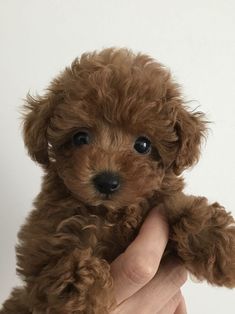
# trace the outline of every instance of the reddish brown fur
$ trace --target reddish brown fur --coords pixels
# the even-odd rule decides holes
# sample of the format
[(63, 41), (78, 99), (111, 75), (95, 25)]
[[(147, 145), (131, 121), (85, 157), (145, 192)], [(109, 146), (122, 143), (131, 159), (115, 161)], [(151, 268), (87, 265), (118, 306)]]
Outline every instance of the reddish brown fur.
[[(185, 168), (192, 166), (198, 160), (201, 141), (206, 131), (206, 123), (202, 113), (192, 112), (185, 106), (178, 86), (172, 79), (168, 70), (148, 56), (140, 54), (136, 55), (125, 49), (106, 49), (99, 53), (95, 52), (83, 55), (53, 81), (44, 96), (35, 99), (29, 96), (25, 107), (24, 126), (24, 140), (30, 156), (42, 166), (45, 173), (41, 191), (34, 203), (34, 209), (19, 233), (20, 242), (17, 248), (17, 270), (24, 283), (24, 287), (14, 291), (11, 297), (4, 304), (1, 314), (32, 313), (63, 314), (67, 313), (106, 314), (115, 303), (112, 291), (112, 279), (109, 272), (109, 263), (122, 252), (134, 238), (147, 212), (155, 206), (164, 206), (171, 230), (169, 250), (180, 257), (190, 272), (200, 279), (206, 279), (209, 283), (229, 287), (235, 287), (235, 227), (233, 218), (217, 203), (209, 205), (205, 198), (183, 195), (183, 179), (179, 176)], [(96, 191), (91, 183), (91, 178), (102, 170), (111, 170), (120, 174), (122, 181), (120, 190), (107, 199)], [(154, 147), (151, 154), (139, 155), (133, 148), (134, 140), (141, 135), (148, 136)], [(89, 130), (92, 137), (91, 144), (76, 148), (71, 143), (72, 135), (79, 130)]]

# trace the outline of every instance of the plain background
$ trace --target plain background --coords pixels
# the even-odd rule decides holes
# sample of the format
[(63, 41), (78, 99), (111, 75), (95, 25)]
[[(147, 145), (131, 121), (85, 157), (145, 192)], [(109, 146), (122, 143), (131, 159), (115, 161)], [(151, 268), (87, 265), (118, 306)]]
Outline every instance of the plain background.
[[(15, 273), (15, 257), (14, 248), (17, 232), (31, 208), (31, 202), (40, 189), (41, 170), (26, 155), (21, 137), (19, 108), (28, 91), (41, 93), (52, 78), (82, 52), (111, 46), (128, 47), (134, 50), (148, 53), (171, 68), (173, 74), (183, 86), (186, 100), (195, 100), (190, 104), (206, 112), (209, 120), (213, 121), (207, 142), (203, 149), (203, 154), (198, 165), (190, 172), (186, 173), (187, 191), (197, 195), (205, 195), (212, 201), (217, 200), (235, 214), (235, 139), (235, 0), (222, 0), (186, 1), (128, 0), (79, 0), (37, 0), (0, 0), (0, 131), (0, 195), (1, 199), (0, 218), (0, 305), (9, 294), (11, 287), (19, 283)], [(189, 314), (235, 314), (235, 290), (214, 287), (189, 281), (183, 289)]]

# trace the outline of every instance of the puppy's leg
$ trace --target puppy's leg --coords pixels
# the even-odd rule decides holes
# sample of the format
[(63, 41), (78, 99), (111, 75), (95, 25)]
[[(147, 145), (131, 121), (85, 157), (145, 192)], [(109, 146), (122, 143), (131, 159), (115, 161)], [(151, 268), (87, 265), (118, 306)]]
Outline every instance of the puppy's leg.
[[(60, 314), (104, 314), (108, 313), (108, 309), (112, 306), (111, 292), (112, 288), (112, 280), (109, 271), (109, 267), (108, 263), (101, 259), (94, 256), (91, 249), (76, 249), (70, 254), (62, 258), (55, 263), (48, 264), (31, 287), (31, 295), (39, 300), (38, 297), (44, 293), (46, 298), (43, 306), (35, 307), (35, 313)], [(42, 310), (45, 305), (46, 311)]]
[[(27, 291), (31, 306), (35, 313), (58, 314), (107, 314), (115, 301), (112, 292), (112, 279), (109, 270), (109, 264), (102, 257), (103, 252), (108, 249), (101, 238), (106, 231), (102, 229), (102, 223), (98, 218), (93, 215), (90, 217), (74, 216), (62, 221), (58, 227), (56, 233), (43, 237), (43, 235), (37, 237), (27, 237), (26, 247), (27, 251), (23, 247), (18, 249), (18, 256), (20, 269), (20, 273), (24, 276), (27, 284)], [(30, 264), (26, 261), (31, 257)], [(24, 253), (24, 257), (19, 255)]]
[(206, 199), (192, 196), (188, 197), (182, 194), (175, 203), (168, 204), (168, 210), (169, 218), (172, 229), (171, 238), (178, 255), (184, 262), (189, 271), (199, 279), (206, 279), (209, 283), (232, 288), (235, 287), (235, 222), (231, 214), (226, 212), (223, 207), (216, 203), (209, 205)]
[(25, 288), (21, 287), (23, 288), (15, 288), (12, 292), (8, 300), (5, 301), (0, 312), (2, 314), (32, 314), (32, 313), (29, 309)]

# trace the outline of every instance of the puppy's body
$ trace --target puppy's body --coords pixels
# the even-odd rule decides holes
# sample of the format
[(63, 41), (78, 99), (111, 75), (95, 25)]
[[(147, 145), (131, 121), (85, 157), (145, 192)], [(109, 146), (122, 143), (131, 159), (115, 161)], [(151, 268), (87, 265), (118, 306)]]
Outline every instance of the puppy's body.
[(190, 272), (200, 279), (206, 279), (209, 283), (230, 287), (235, 286), (235, 230), (233, 218), (217, 203), (209, 205), (206, 199), (201, 197), (187, 196), (183, 194), (183, 179), (179, 176), (184, 169), (194, 164), (199, 156), (200, 144), (206, 129), (203, 114), (189, 112), (183, 103), (178, 86), (172, 80), (169, 73), (163, 66), (144, 55), (135, 55), (127, 50), (107, 49), (99, 53), (85, 54), (53, 81), (45, 96), (35, 99), (28, 97), (24, 125), (24, 137), (26, 145), (32, 158), (42, 165), (45, 172), (41, 191), (34, 203), (34, 209), (19, 234), (20, 241), (17, 249), (18, 271), (24, 282), (24, 287), (14, 291), (10, 299), (4, 303), (2, 313), (46, 313), (50, 314), (65, 313), (107, 313), (115, 304), (109, 267), (110, 262), (123, 252), (136, 235), (148, 211), (154, 207), (161, 207), (168, 219), (171, 230), (168, 251), (180, 257)]

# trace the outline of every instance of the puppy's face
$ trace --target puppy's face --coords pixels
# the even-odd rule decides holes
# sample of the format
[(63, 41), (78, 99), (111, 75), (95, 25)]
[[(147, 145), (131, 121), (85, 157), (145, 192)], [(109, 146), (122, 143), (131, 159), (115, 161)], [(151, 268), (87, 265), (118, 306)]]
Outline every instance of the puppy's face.
[(138, 202), (142, 199), (150, 197), (154, 192), (162, 189), (164, 180), (168, 176), (178, 175), (185, 168), (193, 164), (198, 157), (200, 141), (205, 129), (200, 113), (191, 114), (183, 107), (177, 84), (171, 81), (169, 73), (159, 64), (144, 55), (134, 55), (126, 50), (107, 49), (98, 54), (89, 54), (76, 61), (55, 80), (51, 84), (49, 93), (45, 96), (37, 99), (28, 98), (27, 109), (31, 110), (26, 114), (24, 129), (25, 142), (31, 156), (47, 169), (55, 169), (67, 188), (75, 198), (93, 206), (102, 205), (111, 208), (117, 208)]
[(55, 139), (56, 133), (51, 134), (51, 145), (53, 149), (54, 166), (55, 165), (59, 175), (63, 180), (65, 184), (75, 197), (91, 205), (104, 205), (108, 207), (121, 207), (137, 201), (144, 197), (150, 196), (152, 192), (160, 188), (165, 171), (162, 157), (161, 156), (161, 147), (155, 134), (151, 134), (151, 128), (149, 131), (147, 121), (143, 122), (144, 116), (139, 117), (140, 121), (133, 122), (131, 118), (126, 123), (113, 120), (109, 122), (95, 112), (92, 113), (92, 108), (95, 104), (88, 103), (84, 106), (91, 109), (87, 112), (88, 121), (81, 121), (79, 114), (80, 114), (79, 104), (75, 104), (73, 112), (74, 126), (71, 125), (70, 117), (66, 122), (66, 115), (61, 113), (64, 111), (64, 105), (59, 106), (55, 112), (52, 121), (53, 128), (58, 130), (63, 120), (63, 124), (67, 124), (70, 129), (63, 130), (62, 134)]

